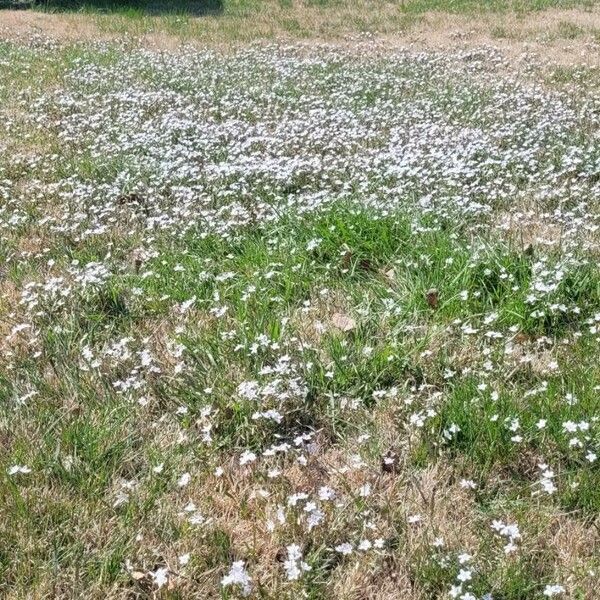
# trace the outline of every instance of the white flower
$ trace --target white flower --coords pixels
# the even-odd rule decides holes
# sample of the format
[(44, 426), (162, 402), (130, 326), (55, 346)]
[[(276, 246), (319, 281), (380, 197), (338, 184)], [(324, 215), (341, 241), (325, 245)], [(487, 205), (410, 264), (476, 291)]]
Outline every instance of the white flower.
[(513, 553), (517, 548), (515, 541), (521, 538), (521, 536), (518, 525), (514, 524), (505, 524), (504, 522), (497, 520), (493, 520), (491, 527), (500, 535), (508, 538), (508, 543), (503, 547), (506, 554)]
[(120, 506), (129, 502), (129, 494), (122, 490), (116, 493), (115, 499), (113, 503), (113, 508), (117, 508)]
[(169, 570), (166, 566), (161, 568), (159, 568), (152, 572), (149, 572), (149, 574), (152, 578), (154, 583), (159, 589), (163, 587), (168, 581), (169, 577)]
[(12, 476), (18, 474), (27, 474), (31, 473), (31, 468), (27, 466), (21, 465), (12, 465), (7, 471), (8, 475)]
[(454, 599), (459, 597), (459, 596), (462, 592), (462, 585), (452, 585), (449, 591), (449, 596)]
[(205, 518), (202, 514), (198, 512), (195, 512), (189, 517), (188, 522), (192, 525), (196, 526), (198, 525), (202, 525), (208, 521)]
[(332, 500), (335, 496), (335, 491), (330, 488), (326, 486), (324, 486), (319, 488), (318, 493), (318, 498), (322, 501), (327, 501)]
[(552, 597), (561, 594), (565, 592), (565, 588), (561, 585), (555, 584), (551, 584), (553, 585), (546, 585), (543, 592), (544, 596), (548, 597)]
[(353, 546), (349, 543), (346, 542), (339, 545), (335, 547), (335, 550), (339, 553), (344, 554), (342, 555), (347, 555), (351, 554), (353, 550)]
[(178, 487), (183, 487), (187, 486), (190, 482), (191, 481), (191, 477), (190, 473), (186, 472), (179, 479), (177, 483)]
[(180, 308), (180, 312), (183, 314), (187, 312), (194, 304), (196, 301), (196, 296), (194, 296), (188, 300), (181, 303)]
[(540, 483), (542, 487), (543, 491), (550, 495), (554, 493), (557, 489), (553, 482), (549, 479), (541, 479)]
[(463, 479), (460, 482), (460, 486), (465, 489), (476, 489), (477, 486), (475, 482), (471, 480)]
[(243, 466), (243, 465), (254, 462), (256, 460), (257, 456), (253, 452), (249, 451), (244, 451), (240, 457), (239, 462), (239, 464)]
[(363, 539), (359, 544), (357, 548), (362, 551), (367, 551), (372, 548), (372, 543), (367, 539)]
[(325, 515), (319, 508), (315, 508), (311, 510), (307, 520), (308, 531), (310, 531), (322, 522), (325, 516)]
[(369, 483), (365, 483), (364, 485), (360, 487), (358, 492), (360, 497), (366, 497), (370, 496), (371, 492), (371, 486)]
[(295, 580), (299, 579), (303, 571), (308, 571), (312, 568), (308, 564), (302, 561), (302, 555), (300, 547), (295, 544), (293, 544), (287, 547), (288, 555), (287, 559), (284, 562), (284, 567), (288, 580)]
[(251, 592), (252, 588), (251, 583), (252, 579), (246, 571), (244, 561), (235, 561), (232, 565), (227, 575), (222, 578), (221, 585), (224, 587), (232, 585), (237, 585), (241, 586), (243, 595), (248, 596)]

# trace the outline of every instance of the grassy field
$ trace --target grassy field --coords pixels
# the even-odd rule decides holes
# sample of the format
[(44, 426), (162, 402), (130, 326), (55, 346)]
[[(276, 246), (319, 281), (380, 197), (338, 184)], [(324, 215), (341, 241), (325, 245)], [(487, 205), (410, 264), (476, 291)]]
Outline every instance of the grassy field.
[[(597, 267), (600, 248), (600, 68), (471, 43), (444, 49), (387, 46), (380, 40), (306, 45), (277, 39), (285, 9), (310, 22), (319, 18), (337, 33), (366, 31), (378, 19), (361, 4), (322, 2), (238, 2), (213, 6), (211, 15), (148, 13), (136, 7), (103, 15), (93, 11), (54, 15), (18, 11), (33, 23), (49, 25), (35, 36), (0, 41), (0, 592), (1, 598), (226, 599), (531, 600), (596, 598), (600, 565), (600, 272)], [(399, 19), (430, 18), (430, 10), (472, 11), (475, 2), (419, 1), (385, 5)], [(212, 26), (210, 41), (260, 39), (266, 7), (278, 4), (265, 40), (228, 49), (178, 45)], [(177, 38), (178, 47), (161, 51), (132, 39), (149, 30)], [(59, 23), (92, 23), (78, 41), (53, 36)], [(524, 20), (523, 3), (489, 2), (483, 8)], [(557, 38), (580, 45), (586, 11)], [(566, 7), (567, 2), (527, 2), (528, 9)], [(589, 62), (599, 46), (586, 36), (584, 58)], [(251, 23), (239, 36), (232, 27), (242, 14)], [(365, 21), (333, 24), (349, 11)], [(89, 37), (102, 29), (123, 37), (107, 39)]]
[[(215, 45), (241, 44), (256, 40), (315, 39), (325, 40), (355, 38), (359, 36), (403, 36), (414, 33), (414, 41), (421, 43), (440, 38), (439, 34), (457, 26), (465, 37), (481, 30), (493, 39), (504, 38), (533, 40), (537, 37), (567, 39), (591, 37), (596, 42), (600, 37), (600, 23), (597, 13), (593, 19), (590, 15), (597, 3), (593, 0), (408, 0), (263, 0), (186, 0), (169, 2), (156, 0), (39, 0), (34, 6), (39, 13), (56, 16), (55, 20), (36, 21), (29, 33), (52, 34), (67, 30), (75, 39), (86, 35), (89, 40), (117, 36), (130, 41), (143, 37), (163, 38), (167, 35), (171, 41), (198, 41)], [(27, 6), (27, 2), (0, 0), (0, 7)], [(8, 27), (15, 28), (12, 20)]]
[[(364, 19), (375, 16), (367, 11), (369, 3), (364, 0), (352, 3), (347, 0), (185, 0), (174, 2), (151, 0), (40, 0), (32, 6), (35, 10), (65, 12), (81, 11), (90, 14), (122, 14), (132, 17), (156, 16), (174, 14), (185, 16), (218, 15), (255, 19), (257, 14), (279, 11), (303, 11), (339, 12), (353, 9), (360, 10)], [(386, 10), (393, 9), (401, 13), (416, 15), (436, 11), (447, 13), (465, 13), (475, 14), (485, 12), (499, 13), (510, 11), (524, 14), (547, 9), (591, 8), (596, 4), (591, 0), (399, 0), (382, 0), (376, 3), (376, 8)], [(23, 3), (17, 1), (6, 5), (18, 6)]]

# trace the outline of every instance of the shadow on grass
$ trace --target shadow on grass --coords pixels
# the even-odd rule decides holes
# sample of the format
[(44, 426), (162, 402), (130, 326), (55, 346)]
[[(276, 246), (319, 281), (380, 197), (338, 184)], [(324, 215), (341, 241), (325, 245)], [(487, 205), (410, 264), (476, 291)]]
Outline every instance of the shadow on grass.
[(146, 14), (157, 15), (180, 14), (192, 16), (212, 15), (223, 13), (223, 0), (77, 0), (0, 0), (0, 9), (31, 9), (44, 10), (50, 12), (81, 12)]

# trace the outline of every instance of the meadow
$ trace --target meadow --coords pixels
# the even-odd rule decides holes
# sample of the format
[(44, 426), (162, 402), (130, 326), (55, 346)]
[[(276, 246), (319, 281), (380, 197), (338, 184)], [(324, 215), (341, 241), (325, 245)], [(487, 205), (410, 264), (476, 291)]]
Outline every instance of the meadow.
[[(600, 573), (600, 128), (599, 12), (589, 3), (537, 3), (409, 1), (370, 13), (359, 3), (282, 2), (266, 28), (260, 2), (212, 4), (211, 14), (149, 12), (144, 4), (118, 10), (88, 5), (71, 12), (57, 6), (0, 13), (0, 597), (5, 598), (165, 599), (526, 600), (597, 598)], [(438, 45), (405, 41), (440, 22), (440, 13), (459, 20)], [(468, 20), (487, 26), (486, 40), (469, 38)], [(396, 15), (379, 34), (369, 28), (387, 11)], [(300, 23), (283, 33), (286, 6)], [(496, 23), (530, 24), (510, 34)], [(362, 11), (362, 26), (339, 16)], [(250, 22), (238, 32), (234, 8)], [(323, 31), (309, 29), (321, 17)]]

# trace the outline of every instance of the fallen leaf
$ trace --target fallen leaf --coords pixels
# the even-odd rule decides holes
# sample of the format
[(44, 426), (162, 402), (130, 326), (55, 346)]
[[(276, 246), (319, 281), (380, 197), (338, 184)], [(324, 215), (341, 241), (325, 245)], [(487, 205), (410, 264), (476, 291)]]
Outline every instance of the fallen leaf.
[(425, 294), (427, 302), (430, 307), (434, 309), (438, 307), (439, 299), (439, 291), (435, 288), (431, 288)]
[(347, 270), (351, 267), (353, 255), (351, 251), (350, 250), (346, 250), (342, 255), (342, 269)]
[(348, 316), (341, 313), (335, 313), (332, 318), (333, 325), (342, 331), (346, 332), (351, 331), (356, 328), (356, 324), (355, 320)]

